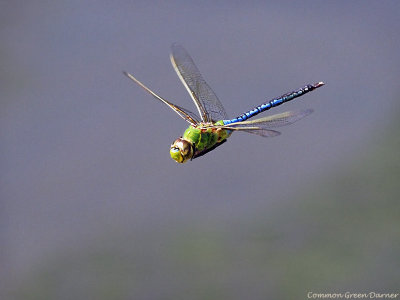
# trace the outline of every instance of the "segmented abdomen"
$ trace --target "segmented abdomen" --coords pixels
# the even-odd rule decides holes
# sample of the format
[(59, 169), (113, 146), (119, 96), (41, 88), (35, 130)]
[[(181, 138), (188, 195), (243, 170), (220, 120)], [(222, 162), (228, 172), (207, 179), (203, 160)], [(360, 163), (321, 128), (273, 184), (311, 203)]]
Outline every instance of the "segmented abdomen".
[(244, 121), (260, 113), (265, 111), (301, 96), (323, 85), (325, 83), (319, 82), (313, 85), (310, 84), (305, 86), (304, 87), (286, 94), (262, 104), (252, 109), (233, 119), (229, 120), (223, 120), (224, 124), (227, 125), (233, 123)]

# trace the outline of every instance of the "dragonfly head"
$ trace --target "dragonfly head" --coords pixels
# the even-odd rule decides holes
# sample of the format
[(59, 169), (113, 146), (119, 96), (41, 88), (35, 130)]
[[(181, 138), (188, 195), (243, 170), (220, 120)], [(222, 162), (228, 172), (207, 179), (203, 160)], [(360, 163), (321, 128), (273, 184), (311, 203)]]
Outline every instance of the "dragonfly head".
[(194, 153), (194, 149), (193, 144), (186, 140), (181, 138), (177, 138), (171, 146), (170, 150), (170, 154), (173, 159), (179, 163), (184, 163), (193, 157)]

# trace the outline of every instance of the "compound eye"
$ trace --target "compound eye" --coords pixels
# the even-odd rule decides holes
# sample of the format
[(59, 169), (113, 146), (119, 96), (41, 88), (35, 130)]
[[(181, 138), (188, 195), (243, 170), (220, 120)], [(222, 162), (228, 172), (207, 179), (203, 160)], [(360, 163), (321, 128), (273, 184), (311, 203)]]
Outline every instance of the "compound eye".
[(184, 139), (180, 138), (177, 138), (171, 146), (170, 151), (171, 157), (175, 160), (180, 163), (183, 163), (187, 161), (193, 157), (193, 148), (192, 144)]
[(179, 148), (177, 147), (172, 145), (170, 151), (173, 152), (179, 152)]

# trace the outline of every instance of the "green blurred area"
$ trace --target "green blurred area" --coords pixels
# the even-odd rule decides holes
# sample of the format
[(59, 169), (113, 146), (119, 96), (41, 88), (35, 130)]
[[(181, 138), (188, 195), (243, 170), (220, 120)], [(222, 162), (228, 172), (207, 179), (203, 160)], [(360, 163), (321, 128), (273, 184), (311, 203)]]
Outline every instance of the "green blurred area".
[(324, 293), (345, 292), (398, 292), (400, 275), (400, 204), (399, 200), (400, 156), (399, 121), (382, 134), (378, 136), (352, 159), (351, 163), (339, 167), (337, 171), (314, 183), (302, 197), (288, 201), (271, 211), (261, 211), (257, 218), (226, 223), (218, 222), (198, 225), (192, 224), (182, 224), (149, 232), (107, 234), (96, 243), (70, 253), (57, 254), (43, 265), (38, 266), (21, 282), (15, 285), (9, 295), (13, 299), (245, 299), (306, 299), (308, 292)]

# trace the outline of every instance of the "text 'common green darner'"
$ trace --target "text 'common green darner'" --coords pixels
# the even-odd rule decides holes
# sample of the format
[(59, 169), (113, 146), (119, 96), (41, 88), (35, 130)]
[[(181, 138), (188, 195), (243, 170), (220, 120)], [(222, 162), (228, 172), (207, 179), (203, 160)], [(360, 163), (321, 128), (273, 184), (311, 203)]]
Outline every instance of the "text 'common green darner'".
[(292, 100), (324, 85), (322, 82), (307, 85), (299, 89), (263, 103), (233, 119), (229, 119), (221, 103), (215, 94), (203, 78), (190, 56), (182, 46), (175, 44), (172, 47), (172, 52), (170, 56), (172, 64), (180, 79), (190, 95), (199, 113), (200, 117), (188, 110), (173, 104), (155, 93), (139, 81), (132, 75), (126, 72), (124, 74), (139, 85), (158, 100), (169, 106), (173, 110), (182, 118), (187, 121), (190, 125), (181, 137), (174, 141), (170, 149), (170, 154), (173, 159), (179, 163), (183, 163), (203, 155), (223, 144), (234, 131), (241, 131), (256, 134), (263, 137), (271, 137), (279, 135), (280, 132), (270, 129), (291, 124), (303, 118), (311, 113), (312, 109), (286, 112), (252, 120), (248, 120), (258, 114), (271, 108)]

